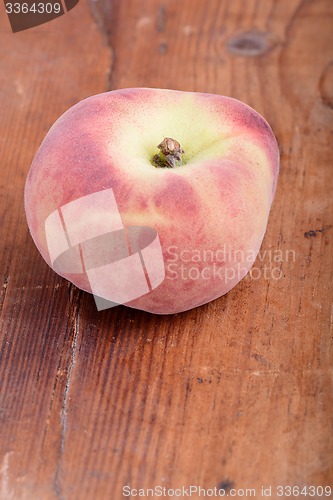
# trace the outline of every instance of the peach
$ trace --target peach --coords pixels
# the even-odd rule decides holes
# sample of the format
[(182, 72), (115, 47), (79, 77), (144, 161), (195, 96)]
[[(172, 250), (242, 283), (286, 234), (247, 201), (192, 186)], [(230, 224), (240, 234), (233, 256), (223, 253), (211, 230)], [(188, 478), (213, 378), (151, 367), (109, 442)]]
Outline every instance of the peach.
[[(133, 88), (113, 91), (93, 96), (80, 102), (62, 115), (51, 128), (35, 156), (27, 178), (25, 190), (25, 207), (29, 230), (44, 260), (60, 274), (80, 288), (95, 294), (86, 270), (79, 265), (82, 260), (81, 242), (109, 232), (121, 237), (121, 228), (140, 227), (151, 228), (157, 236), (163, 258), (163, 276), (160, 265), (154, 268), (158, 275), (155, 286), (147, 285), (124, 305), (159, 314), (177, 313), (202, 305), (223, 295), (236, 285), (249, 271), (260, 249), (276, 187), (279, 168), (279, 152), (276, 140), (268, 123), (249, 106), (235, 99), (218, 95), (158, 89)], [(123, 265), (128, 271), (125, 278), (118, 273), (108, 273), (102, 266), (98, 276), (100, 284), (97, 295), (111, 300), (115, 277), (123, 283), (124, 290), (136, 286), (137, 280), (132, 267)], [(71, 246), (77, 250), (71, 254), (70, 265), (55, 266), (51, 258), (50, 235), (58, 253)], [(63, 224), (69, 213), (74, 222), (73, 235), (61, 237), (56, 225)], [(103, 265), (107, 265), (106, 239), (97, 253)], [(120, 261), (132, 253), (123, 253), (119, 242), (113, 244)], [(152, 266), (155, 253), (145, 265)], [(110, 203), (117, 207), (117, 213), (110, 209)], [(46, 223), (49, 231), (49, 241), (46, 232)]]

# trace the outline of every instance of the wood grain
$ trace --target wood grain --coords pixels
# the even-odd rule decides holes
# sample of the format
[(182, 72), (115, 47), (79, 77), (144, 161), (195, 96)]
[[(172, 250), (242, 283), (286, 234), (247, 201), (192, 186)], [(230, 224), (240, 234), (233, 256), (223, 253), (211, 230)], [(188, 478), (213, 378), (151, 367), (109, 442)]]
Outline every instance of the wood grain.
[[(333, 4), (328, 0), (307, 1), (293, 0), (182, 0), (145, 0), (97, 0), (89, 5), (82, 1), (72, 11), (49, 24), (13, 35), (2, 9), (0, 13), (1, 66), (0, 81), (1, 120), (0, 125), (1, 280), (0, 447), (0, 500), (121, 499), (124, 484), (134, 488), (190, 486), (256, 489), (256, 498), (261, 498), (261, 485), (333, 485), (332, 378), (332, 223), (333, 50), (332, 37)], [(196, 310), (166, 318), (120, 307), (97, 313), (93, 299), (55, 275), (41, 259), (28, 233), (24, 215), (23, 198), (24, 181), (33, 156), (50, 126), (67, 108), (87, 96), (110, 89), (136, 86), (159, 87), (227, 94), (247, 102), (267, 118), (277, 136), (281, 152), (281, 173), (265, 239), (253, 274), (225, 296)]]

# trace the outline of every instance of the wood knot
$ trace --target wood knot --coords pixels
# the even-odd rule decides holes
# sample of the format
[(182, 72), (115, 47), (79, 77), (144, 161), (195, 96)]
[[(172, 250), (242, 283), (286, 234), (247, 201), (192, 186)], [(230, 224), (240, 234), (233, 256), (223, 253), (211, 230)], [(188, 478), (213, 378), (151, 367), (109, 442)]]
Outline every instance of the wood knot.
[(256, 31), (250, 31), (235, 35), (227, 41), (227, 46), (228, 50), (232, 53), (238, 55), (247, 57), (248, 56), (257, 56), (267, 52), (271, 49), (273, 45), (271, 36), (269, 33)]

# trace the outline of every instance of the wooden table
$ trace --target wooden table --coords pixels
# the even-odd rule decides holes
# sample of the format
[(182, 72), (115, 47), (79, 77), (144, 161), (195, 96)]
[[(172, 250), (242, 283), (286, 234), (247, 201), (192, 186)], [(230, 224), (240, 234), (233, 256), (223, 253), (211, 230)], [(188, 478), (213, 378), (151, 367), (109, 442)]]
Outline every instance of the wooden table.
[[(271, 498), (279, 498), (277, 486), (333, 485), (332, 372), (332, 220), (333, 47), (332, 40), (333, 3), (328, 0), (163, 0), (83, 1), (66, 15), (42, 26), (12, 34), (2, 5), (0, 13), (0, 36), (1, 260), (0, 467), (0, 500), (99, 499), (121, 500), (125, 484), (135, 488), (198, 486), (234, 490), (256, 489), (255, 498), (263, 498), (261, 487), (272, 487)], [(173, 316), (159, 316), (122, 307), (97, 312), (92, 295), (80, 291), (55, 274), (42, 260), (28, 232), (23, 205), (24, 183), (32, 158), (50, 126), (65, 110), (87, 96), (111, 89), (136, 86), (161, 87), (230, 95), (248, 103), (267, 118), (277, 136), (281, 153), (281, 174), (260, 256), (255, 265), (261, 277), (246, 279), (225, 296), (203, 307)], [(262, 271), (276, 267), (278, 279)], [(313, 498), (321, 498), (319, 489)]]

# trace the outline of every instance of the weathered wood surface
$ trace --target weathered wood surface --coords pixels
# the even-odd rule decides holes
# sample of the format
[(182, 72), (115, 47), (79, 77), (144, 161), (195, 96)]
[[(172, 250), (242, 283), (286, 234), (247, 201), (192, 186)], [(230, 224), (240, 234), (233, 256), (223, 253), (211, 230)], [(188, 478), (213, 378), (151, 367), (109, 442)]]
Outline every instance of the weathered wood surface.
[[(332, 38), (333, 4), (328, 0), (307, 1), (291, 0), (200, 0), (94, 1), (90, 6), (83, 0), (69, 13), (45, 25), (12, 35), (2, 6), (0, 13), (1, 68), (0, 79), (0, 147), (1, 259), (0, 468), (0, 499), (122, 499), (122, 485), (130, 484), (133, 488), (198, 485), (208, 488), (224, 484), (225, 488), (256, 488), (259, 499), (261, 485), (324, 485), (333, 483), (332, 456), (332, 245), (332, 203), (333, 59)], [(110, 89), (135, 86), (153, 86), (231, 95), (250, 104), (269, 120), (278, 138), (281, 152), (281, 175), (263, 246), (255, 266), (260, 278), (244, 280), (227, 295), (201, 308), (171, 317), (161, 317), (121, 307), (97, 313), (92, 296), (79, 291), (54, 274), (41, 259), (29, 235), (24, 217), (23, 190), (27, 170), (40, 142), (55, 119), (70, 106), (89, 95)], [(278, 249), (283, 262), (275, 262)]]

